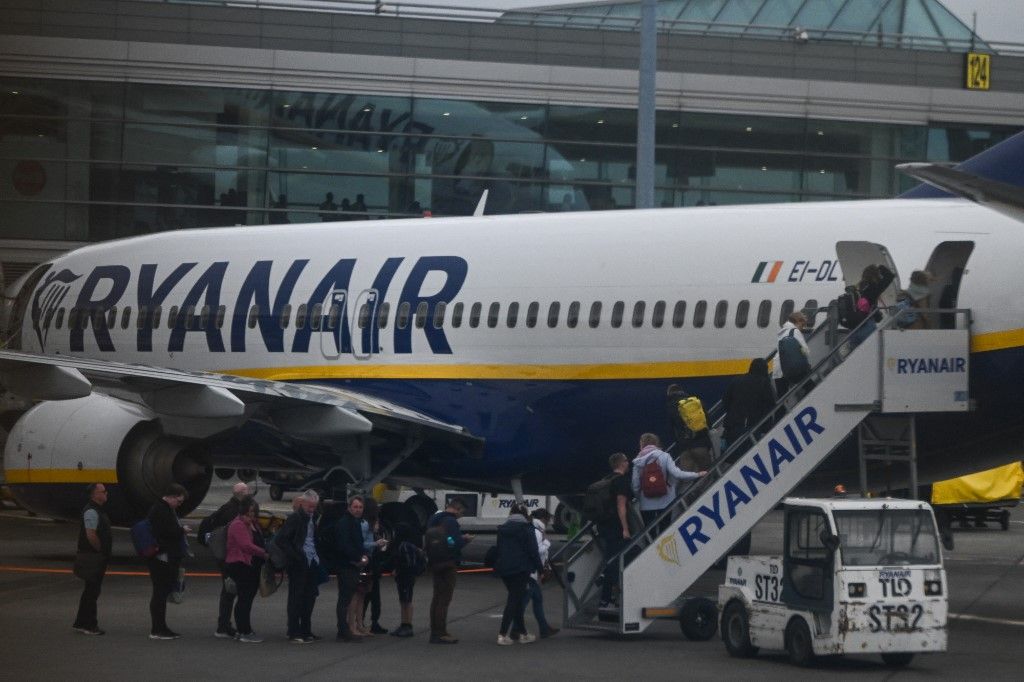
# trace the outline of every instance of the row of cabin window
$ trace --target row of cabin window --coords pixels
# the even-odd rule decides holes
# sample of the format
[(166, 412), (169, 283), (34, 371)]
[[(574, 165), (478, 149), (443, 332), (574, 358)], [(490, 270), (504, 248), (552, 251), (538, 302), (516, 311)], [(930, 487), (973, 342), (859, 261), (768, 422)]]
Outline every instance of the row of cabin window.
[[(214, 308), (204, 304), (197, 312), (195, 306), (173, 306), (168, 310), (167, 329), (174, 329), (179, 323), (187, 330), (208, 328), (212, 316), (213, 326), (219, 330), (224, 325), (226, 306)], [(323, 303), (310, 306), (301, 303), (296, 310), (295, 325), (297, 329), (304, 329), (308, 321), (311, 330), (336, 329), (341, 315), (340, 303), (329, 305), (325, 320)], [(83, 308), (71, 308), (67, 320), (69, 329), (86, 328), (91, 320), (93, 325), (102, 324), (112, 329), (118, 324), (118, 310), (116, 306), (103, 311)], [(652, 328), (662, 328), (667, 322), (674, 328), (684, 327), (688, 302), (680, 300), (673, 304), (670, 317), (666, 301), (657, 301), (651, 307), (649, 322)], [(464, 323), (470, 328), (478, 328), (483, 320), (483, 304), (478, 302), (468, 305), (460, 302), (451, 305), (450, 326), (459, 329)], [(403, 330), (412, 322), (418, 328), (426, 327), (429, 310), (428, 302), (420, 302), (414, 312), (409, 301), (397, 306), (395, 325)], [(142, 329), (148, 323), (154, 330), (161, 325), (162, 307), (139, 306), (135, 328)], [(693, 328), (703, 328), (707, 322), (709, 303), (700, 299), (693, 306), (690, 323)], [(715, 328), (724, 328), (729, 322), (729, 301), (721, 300), (715, 303), (712, 322)], [(647, 301), (637, 301), (632, 306), (629, 323), (634, 328), (642, 328), (647, 320)], [(566, 305), (565, 326), (574, 329), (580, 325), (583, 307), (578, 300)], [(733, 326), (744, 329), (748, 324), (751, 302), (743, 299), (736, 304)], [(771, 322), (772, 300), (764, 299), (758, 305), (755, 323), (760, 328), (767, 328)], [(602, 302), (594, 301), (586, 312), (586, 323), (591, 329), (600, 327), (604, 306)], [(626, 302), (618, 301), (611, 305), (610, 327), (621, 328), (626, 318)], [(534, 301), (526, 306), (523, 322), (528, 329), (536, 327), (540, 318), (541, 304)], [(486, 327), (495, 328), (502, 322), (502, 303), (492, 302), (487, 307)], [(504, 325), (514, 329), (519, 322), (521, 308), (519, 302), (511, 302), (505, 308)], [(561, 320), (562, 302), (553, 302), (547, 305), (546, 323), (549, 328), (557, 328)], [(430, 323), (436, 329), (442, 329), (449, 306), (444, 302), (437, 302)], [(51, 322), (59, 329), (64, 325), (65, 308), (48, 313), (43, 325), (49, 329)], [(386, 329), (390, 313), (390, 304), (385, 301), (376, 311), (377, 328)], [(363, 330), (369, 323), (372, 305), (365, 303), (360, 307), (357, 324)], [(778, 325), (782, 324), (795, 308), (794, 300), (784, 300), (779, 310)], [(289, 326), (292, 309), (291, 304), (282, 306), (277, 322), (283, 330)], [(260, 306), (254, 305), (248, 310), (247, 327), (256, 328), (260, 315)], [(120, 327), (127, 330), (131, 324), (132, 306), (121, 308)], [(806, 302), (804, 310), (815, 310), (819, 303), (812, 299)]]

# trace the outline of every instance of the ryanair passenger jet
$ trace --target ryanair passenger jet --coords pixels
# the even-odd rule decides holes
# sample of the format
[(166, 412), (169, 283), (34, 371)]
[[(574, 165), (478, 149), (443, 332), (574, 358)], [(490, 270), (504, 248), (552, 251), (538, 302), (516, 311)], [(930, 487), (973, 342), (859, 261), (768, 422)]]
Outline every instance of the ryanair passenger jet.
[[(1024, 432), (1024, 300), (1018, 290), (1024, 246), (1021, 191), (1024, 132), (956, 169), (917, 165), (910, 172), (966, 197), (772, 205), (285, 225), (170, 232), (87, 246), (42, 265), (15, 285), (6, 319), (6, 350), (0, 351), (0, 378), (8, 390), (39, 402), (18, 419), (6, 444), (6, 480), (26, 507), (53, 514), (75, 514), (80, 500), (78, 484), (95, 480), (109, 484), (111, 514), (125, 521), (140, 513), (173, 480), (187, 485), (197, 505), (210, 484), (213, 467), (339, 473), (366, 485), (382, 481), (561, 494), (577, 492), (604, 473), (609, 453), (634, 450), (638, 434), (649, 431), (670, 435), (663, 402), (667, 385), (679, 382), (710, 405), (751, 360), (773, 351), (779, 322), (795, 309), (824, 307), (870, 263), (887, 262), (906, 278), (913, 269), (928, 268), (935, 276), (931, 305), (972, 310), (972, 413), (919, 421), (920, 469), (925, 480), (1021, 458)], [(893, 302), (899, 280), (885, 297)]]

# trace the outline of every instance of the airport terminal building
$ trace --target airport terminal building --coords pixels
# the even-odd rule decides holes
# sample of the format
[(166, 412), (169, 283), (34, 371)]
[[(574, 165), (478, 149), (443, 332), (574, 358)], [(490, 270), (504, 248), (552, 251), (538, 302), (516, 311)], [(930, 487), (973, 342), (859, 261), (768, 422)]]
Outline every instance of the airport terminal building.
[[(614, 209), (634, 206), (639, 4), (635, 2), (596, 2), (513, 12), (419, 9), (394, 3), (236, 0), (230, 3), (141, 0), (0, 0), (0, 284), (9, 284), (35, 262), (84, 243), (166, 230), (213, 226), (466, 214), (472, 212), (484, 188), (489, 190), (487, 213)], [(986, 44), (935, 0), (659, 0), (655, 199), (662, 206), (827, 200), (891, 196), (912, 184), (892, 169), (900, 161), (964, 159), (1024, 127), (1024, 46)]]

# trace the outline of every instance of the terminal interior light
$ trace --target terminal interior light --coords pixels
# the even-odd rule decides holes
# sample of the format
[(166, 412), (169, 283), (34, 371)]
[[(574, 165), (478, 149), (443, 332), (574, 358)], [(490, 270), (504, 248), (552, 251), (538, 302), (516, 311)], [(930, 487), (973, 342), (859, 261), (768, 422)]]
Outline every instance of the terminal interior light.
[(597, 124), (604, 124), (604, 119), (598, 119), (597, 122)]
[(745, 129), (745, 131), (749, 133), (752, 132), (752, 128), (751, 126), (747, 126)]
[(448, 117), (451, 115), (450, 112), (443, 112), (441, 116)]

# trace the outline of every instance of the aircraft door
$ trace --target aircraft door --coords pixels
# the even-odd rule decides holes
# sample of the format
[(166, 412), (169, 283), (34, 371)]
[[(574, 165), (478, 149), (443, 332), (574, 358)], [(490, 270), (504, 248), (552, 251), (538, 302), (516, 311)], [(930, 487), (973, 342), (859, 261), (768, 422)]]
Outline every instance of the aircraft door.
[(379, 297), (377, 289), (365, 289), (357, 296), (352, 312), (353, 317), (351, 326), (352, 334), (352, 355), (359, 360), (366, 360), (372, 357), (377, 347), (379, 331), (377, 321), (378, 301)]
[[(974, 248), (974, 241), (947, 241), (936, 246), (925, 269), (934, 277), (929, 287), (930, 291), (928, 308), (957, 308), (959, 290), (962, 278), (966, 271), (967, 262)], [(951, 329), (955, 327), (957, 315), (951, 314), (928, 313), (926, 317), (931, 328), (942, 328)]]
[(351, 343), (347, 321), (347, 290), (334, 289), (325, 300), (320, 313), (315, 315), (319, 323), (319, 335), (321, 352), (325, 359), (338, 360), (345, 349), (345, 342)]
[(869, 242), (852, 241), (836, 243), (836, 250), (843, 274), (845, 286), (855, 286), (860, 282), (863, 271), (868, 265), (883, 265), (891, 271), (895, 276), (892, 282), (879, 298), (879, 306), (888, 306), (895, 305), (900, 283), (899, 273), (893, 260), (887, 249), (881, 245)]

